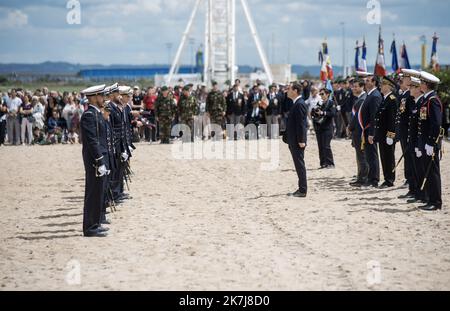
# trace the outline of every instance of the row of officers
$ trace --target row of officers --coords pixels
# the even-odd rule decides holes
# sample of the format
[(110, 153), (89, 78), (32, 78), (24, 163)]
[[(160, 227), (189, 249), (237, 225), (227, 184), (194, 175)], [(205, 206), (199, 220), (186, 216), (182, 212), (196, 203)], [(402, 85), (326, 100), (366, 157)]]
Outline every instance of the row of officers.
[[(409, 188), (408, 193), (398, 198), (407, 199), (409, 203), (422, 203), (421, 210), (428, 211), (433, 211), (442, 209), (440, 162), (442, 155), (442, 141), (444, 134), (442, 126), (443, 112), (443, 106), (435, 91), (440, 82), (438, 78), (428, 72), (404, 69), (396, 81), (389, 77), (380, 77), (364, 72), (358, 72), (356, 77), (351, 81), (352, 91), (355, 97), (352, 109), (352, 116), (347, 130), (352, 139), (352, 144), (356, 151), (357, 179), (350, 186), (359, 187), (366, 186), (380, 188), (389, 188), (394, 186), (397, 167), (404, 162), (406, 182)], [(331, 149), (326, 141), (324, 146), (319, 143), (319, 148), (323, 154), (325, 165), (333, 165)], [(402, 151), (402, 157), (396, 162), (395, 153), (396, 143), (400, 143)], [(380, 179), (380, 171), (383, 171), (384, 181), (379, 187)], [(323, 112), (319, 110), (315, 117), (319, 118)], [(379, 164), (381, 159), (381, 170)]]
[(89, 104), (88, 108), (82, 116), (80, 125), (81, 129), (82, 151), (86, 177), (83, 224), (83, 232), (85, 237), (106, 237), (109, 229), (103, 226), (111, 223), (106, 217), (108, 206), (114, 213), (116, 205), (132, 198), (124, 191), (125, 185), (131, 182), (131, 176), (130, 159), (135, 149), (132, 140), (132, 127), (131, 122), (132, 118), (130, 101), (132, 96), (131, 87), (121, 86), (117, 84), (108, 87), (104, 85), (94, 86), (82, 91), (87, 97)]

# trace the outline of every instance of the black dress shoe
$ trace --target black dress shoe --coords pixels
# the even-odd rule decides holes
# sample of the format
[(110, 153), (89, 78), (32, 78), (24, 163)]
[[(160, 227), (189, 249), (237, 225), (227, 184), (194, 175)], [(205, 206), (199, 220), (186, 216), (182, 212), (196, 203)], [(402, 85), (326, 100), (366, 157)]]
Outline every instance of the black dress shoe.
[[(408, 200), (407, 201), (408, 204), (422, 203), (421, 201), (415, 198), (413, 198)], [(427, 202), (422, 202), (425, 203)]]
[(429, 204), (419, 207), (420, 210), (427, 211), (434, 211), (441, 210), (442, 208), (442, 206), (435, 205), (431, 204)]
[(111, 225), (111, 221), (107, 219), (103, 220), (102, 219), (101, 224), (107, 225)]
[(109, 231), (111, 229), (103, 227), (100, 227), (96, 230), (100, 233), (105, 233)]
[(303, 193), (299, 190), (297, 190), (297, 191), (291, 194), (290, 195), (290, 196), (298, 198), (303, 198), (307, 197), (307, 194), (305, 193)]
[(107, 237), (107, 233), (105, 232), (101, 232), (96, 229), (91, 229), (84, 233), (84, 236), (87, 237)]
[(388, 182), (384, 182), (380, 187), (380, 189), (384, 189), (394, 187), (394, 185), (392, 183)]
[(414, 193), (410, 192), (409, 191), (406, 195), (402, 195), (397, 198), (402, 199), (414, 198), (415, 197)]
[(335, 169), (335, 165), (328, 165), (324, 167), (326, 168), (324, 169)]
[(353, 182), (349, 184), (349, 185), (353, 187), (357, 187), (359, 188), (363, 186), (364, 184), (363, 182), (355, 181), (357, 182)]

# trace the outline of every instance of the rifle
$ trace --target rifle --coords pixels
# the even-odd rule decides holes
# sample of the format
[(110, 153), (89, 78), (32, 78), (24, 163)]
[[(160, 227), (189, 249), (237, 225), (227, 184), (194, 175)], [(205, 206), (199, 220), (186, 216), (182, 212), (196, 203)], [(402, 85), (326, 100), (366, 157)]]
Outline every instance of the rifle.
[(112, 213), (115, 213), (117, 211), (115, 202), (114, 200), (112, 191), (110, 187), (108, 187), (108, 191), (110, 200), (110, 208)]

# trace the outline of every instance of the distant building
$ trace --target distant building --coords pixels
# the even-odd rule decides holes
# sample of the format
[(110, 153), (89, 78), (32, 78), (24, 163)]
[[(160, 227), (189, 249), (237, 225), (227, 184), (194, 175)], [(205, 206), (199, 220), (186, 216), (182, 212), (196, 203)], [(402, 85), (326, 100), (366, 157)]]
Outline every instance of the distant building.
[[(160, 66), (147, 67), (137, 68), (124, 68), (102, 69), (92, 69), (82, 70), (79, 72), (79, 76), (84, 79), (89, 80), (126, 80), (149, 79), (153, 79), (157, 75), (165, 75), (169, 73), (170, 67), (162, 65)], [(181, 66), (179, 70), (180, 74), (190, 74), (201, 73), (198, 71), (198, 67), (188, 66)]]

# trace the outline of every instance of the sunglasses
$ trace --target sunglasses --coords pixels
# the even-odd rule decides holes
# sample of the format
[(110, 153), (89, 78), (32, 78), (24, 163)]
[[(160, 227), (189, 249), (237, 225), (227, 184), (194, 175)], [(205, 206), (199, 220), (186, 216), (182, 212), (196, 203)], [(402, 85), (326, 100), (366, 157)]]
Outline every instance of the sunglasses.
[(325, 96), (327, 94), (323, 93), (318, 94), (321, 96)]

